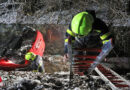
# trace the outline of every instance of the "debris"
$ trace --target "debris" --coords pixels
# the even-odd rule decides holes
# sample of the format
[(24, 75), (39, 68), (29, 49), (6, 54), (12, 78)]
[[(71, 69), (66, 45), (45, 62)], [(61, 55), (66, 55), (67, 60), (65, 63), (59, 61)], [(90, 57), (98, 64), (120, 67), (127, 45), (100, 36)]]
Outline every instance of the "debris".
[(0, 76), (0, 87), (3, 87), (4, 85), (3, 81), (2, 83), (2, 78)]

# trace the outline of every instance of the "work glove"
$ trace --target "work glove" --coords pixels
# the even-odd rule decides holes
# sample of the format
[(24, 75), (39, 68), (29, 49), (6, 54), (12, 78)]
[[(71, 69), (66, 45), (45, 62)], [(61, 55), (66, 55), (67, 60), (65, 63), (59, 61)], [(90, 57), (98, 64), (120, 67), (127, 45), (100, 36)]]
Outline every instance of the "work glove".
[(67, 61), (69, 56), (68, 57), (68, 53), (66, 53), (65, 55), (64, 53), (64, 57), (63, 61), (66, 62)]

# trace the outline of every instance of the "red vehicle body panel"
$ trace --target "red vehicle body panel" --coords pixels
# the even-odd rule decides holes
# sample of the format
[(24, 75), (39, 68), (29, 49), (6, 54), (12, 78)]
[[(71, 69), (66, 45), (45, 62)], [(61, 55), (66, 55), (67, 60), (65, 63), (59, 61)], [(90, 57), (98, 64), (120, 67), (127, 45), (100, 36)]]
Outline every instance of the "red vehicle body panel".
[[(37, 55), (43, 56), (43, 55), (45, 48), (45, 43), (43, 37), (43, 36), (40, 31), (37, 30), (37, 35), (35, 41), (32, 46), (32, 48), (28, 51), (35, 53)], [(24, 64), (16, 64), (14, 63), (10, 60), (0, 59), (0, 68), (4, 70), (13, 70), (17, 68), (21, 68), (25, 67), (29, 65), (29, 61), (27, 60), (26, 59)]]
[(43, 56), (43, 53), (45, 49), (45, 42), (44, 42), (42, 34), (38, 31), (37, 32), (37, 36), (35, 41), (32, 46), (32, 48), (28, 51), (35, 53), (37, 55)]
[(1, 75), (0, 77), (0, 84), (2, 82)]

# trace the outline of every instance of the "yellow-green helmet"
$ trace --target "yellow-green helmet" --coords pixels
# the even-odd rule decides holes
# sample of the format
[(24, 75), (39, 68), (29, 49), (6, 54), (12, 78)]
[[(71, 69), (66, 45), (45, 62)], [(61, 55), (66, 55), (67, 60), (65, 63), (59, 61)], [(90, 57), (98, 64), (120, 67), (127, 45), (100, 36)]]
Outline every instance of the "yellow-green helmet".
[(92, 29), (92, 25), (94, 21), (93, 17), (92, 16), (92, 15), (87, 12), (81, 12), (79, 13), (73, 17), (72, 21), (71, 22), (71, 28), (74, 33), (80, 35), (85, 35), (83, 36), (87, 35), (88, 35), (88, 34)]
[(33, 60), (37, 57), (36, 56), (34, 53), (30, 52), (29, 52), (25, 55), (25, 59), (28, 60)]

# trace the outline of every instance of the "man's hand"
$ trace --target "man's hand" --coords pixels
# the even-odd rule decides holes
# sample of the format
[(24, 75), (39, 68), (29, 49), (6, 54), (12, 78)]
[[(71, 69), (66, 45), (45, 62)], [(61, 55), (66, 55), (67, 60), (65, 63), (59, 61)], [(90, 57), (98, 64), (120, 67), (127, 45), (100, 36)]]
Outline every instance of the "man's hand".
[(67, 54), (65, 54), (64, 57), (64, 61), (65, 63), (68, 59), (69, 55)]

